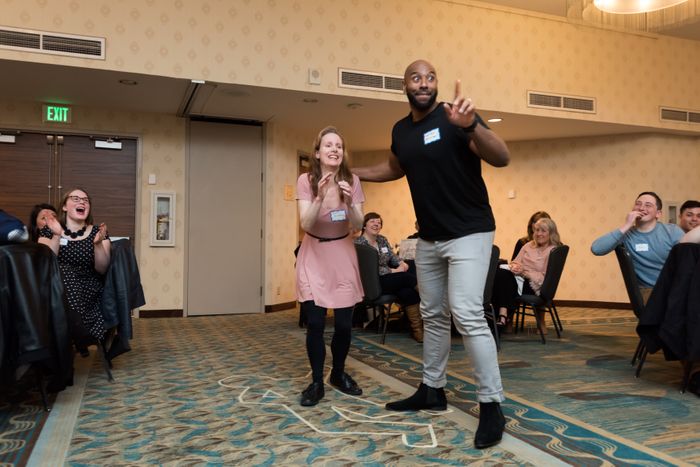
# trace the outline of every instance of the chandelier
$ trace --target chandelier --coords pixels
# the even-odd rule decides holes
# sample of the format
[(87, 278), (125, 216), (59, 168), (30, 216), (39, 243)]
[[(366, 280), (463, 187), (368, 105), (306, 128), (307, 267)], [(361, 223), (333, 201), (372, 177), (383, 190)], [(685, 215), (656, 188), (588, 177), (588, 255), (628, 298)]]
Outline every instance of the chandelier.
[(694, 27), (700, 24), (700, 0), (567, 0), (567, 18), (603, 27), (618, 29), (648, 32), (662, 32), (669, 28), (684, 26)]
[(681, 4), (688, 0), (594, 0), (595, 7), (604, 12), (615, 14), (629, 14), (646, 13), (660, 10)]

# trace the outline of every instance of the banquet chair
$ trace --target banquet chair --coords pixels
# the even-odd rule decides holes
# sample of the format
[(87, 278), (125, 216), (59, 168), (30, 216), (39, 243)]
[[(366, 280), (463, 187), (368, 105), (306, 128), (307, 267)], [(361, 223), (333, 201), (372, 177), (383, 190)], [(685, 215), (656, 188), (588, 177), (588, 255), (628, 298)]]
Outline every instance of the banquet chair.
[[(377, 311), (379, 311), (379, 325), (378, 329), (382, 331), (381, 344), (384, 344), (386, 337), (388, 321), (392, 315), (391, 311), (392, 305), (398, 305), (398, 296), (391, 294), (383, 294), (379, 278), (379, 258), (377, 250), (367, 245), (355, 244), (356, 249), (361, 280), (364, 291), (364, 295), (362, 306), (371, 307), (377, 316)], [(393, 313), (394, 316), (400, 316), (403, 312), (403, 308), (399, 307), (398, 312)]]
[[(554, 303), (554, 299), (561, 277), (569, 250), (568, 245), (561, 245), (551, 250), (543, 282), (540, 291), (540, 295), (522, 295), (517, 298), (517, 305), (514, 318), (514, 330), (518, 329), (523, 330), (525, 316), (533, 316), (537, 320), (538, 328), (542, 343), (545, 344), (546, 340), (539, 324), (539, 316), (537, 312), (538, 308), (544, 308), (550, 315), (558, 338), (560, 338), (563, 327)], [(531, 313), (527, 312), (531, 309)]]
[[(639, 319), (645, 308), (645, 304), (641, 293), (630, 253), (624, 245), (618, 245), (615, 249), (615, 253), (618, 261), (628, 296), (635, 316)], [(646, 347), (641, 339), (640, 339), (632, 359), (631, 365), (638, 364), (634, 376), (639, 377), (642, 368), (648, 354)]]
[(499, 265), (499, 260), (500, 250), (497, 245), (493, 245), (485, 286), (483, 297), (484, 315), (487, 320), (491, 322), (495, 341), (497, 349), (500, 351), (500, 339), (497, 321), (498, 317), (492, 303), (492, 295), (495, 279), (497, 269)]

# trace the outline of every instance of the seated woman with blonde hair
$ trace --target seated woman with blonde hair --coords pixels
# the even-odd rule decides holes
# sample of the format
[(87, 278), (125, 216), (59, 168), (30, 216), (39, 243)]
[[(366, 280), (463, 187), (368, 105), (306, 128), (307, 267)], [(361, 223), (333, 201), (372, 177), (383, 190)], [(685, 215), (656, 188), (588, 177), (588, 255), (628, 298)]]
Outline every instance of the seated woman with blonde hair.
[[(541, 218), (534, 223), (533, 230), (533, 239), (523, 245), (520, 251), (507, 268), (498, 268), (495, 279), (492, 300), (494, 308), (498, 310), (498, 326), (510, 326), (511, 318), (516, 305), (517, 297), (524, 294), (539, 295), (547, 267), (550, 252), (556, 247), (562, 245), (555, 221), (549, 218)], [(540, 327), (543, 334), (547, 332), (544, 322), (544, 311), (538, 310)]]

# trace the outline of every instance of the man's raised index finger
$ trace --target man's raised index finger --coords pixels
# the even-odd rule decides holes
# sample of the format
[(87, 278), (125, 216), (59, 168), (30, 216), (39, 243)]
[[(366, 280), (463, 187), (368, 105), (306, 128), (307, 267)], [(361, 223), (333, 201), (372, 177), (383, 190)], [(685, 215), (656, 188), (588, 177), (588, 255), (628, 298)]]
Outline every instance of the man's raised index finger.
[(456, 99), (461, 96), (461, 81), (458, 79), (455, 84), (455, 99)]

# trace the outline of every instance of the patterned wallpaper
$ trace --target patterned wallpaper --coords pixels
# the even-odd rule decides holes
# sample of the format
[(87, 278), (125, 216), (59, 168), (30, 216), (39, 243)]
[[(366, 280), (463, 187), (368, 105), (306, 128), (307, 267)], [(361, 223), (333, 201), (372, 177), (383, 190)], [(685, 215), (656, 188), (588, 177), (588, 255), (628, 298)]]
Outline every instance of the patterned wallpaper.
[[(0, 50), (0, 58), (291, 89), (403, 100), (400, 96), (337, 88), (332, 78), (319, 87), (306, 84), (308, 67), (318, 68), (323, 76), (335, 76), (338, 67), (401, 74), (409, 61), (426, 56), (437, 66), (443, 84), (462, 78), (464, 88), (478, 99), (480, 109), (632, 124), (700, 132), (699, 125), (659, 123), (658, 105), (700, 109), (697, 78), (700, 74), (700, 42), (610, 31), (550, 18), (527, 16), (466, 0), (411, 2), (400, 0), (352, 0), (331, 2), (318, 0), (123, 0), (116, 2), (85, 0), (2, 0), (2, 26), (106, 37), (108, 57), (103, 61)], [(610, 260), (583, 257), (592, 234), (615, 228), (635, 193), (654, 184), (665, 198), (698, 196), (680, 174), (697, 173), (698, 142), (694, 140), (667, 136), (630, 136), (519, 143), (511, 145), (515, 158), (511, 167), (496, 172), (486, 171), (499, 224), (497, 240), (507, 251), (529, 216), (546, 198), (565, 225), (561, 232), (574, 249), (562, 288), (562, 297), (607, 300), (623, 299), (614, 285)], [(178, 213), (177, 248), (171, 249), (141, 248), (140, 257), (150, 299), (146, 308), (165, 309), (182, 307), (184, 250), (183, 234), (185, 135), (184, 123), (171, 116), (86, 110), (81, 129), (142, 134), (141, 201), (142, 239), (148, 235), (145, 219), (150, 201), (147, 173), (159, 174), (159, 190), (167, 184), (177, 191)], [(266, 305), (294, 300), (293, 248), (296, 242), (296, 204), (284, 199), (284, 186), (296, 184), (296, 150), (308, 150), (314, 135), (301, 135), (272, 123), (266, 128), (265, 299)], [(369, 187), (367, 208), (379, 210), (387, 219), (387, 232), (392, 242), (413, 231), (413, 218), (404, 182), (381, 186), (382, 194)], [(600, 113), (591, 115), (525, 108), (527, 89), (596, 97)], [(36, 104), (0, 103), (12, 109), (2, 115), (2, 125), (37, 128), (42, 125), (32, 117)], [(530, 181), (546, 172), (546, 185), (557, 185), (558, 194), (554, 197), (541, 182)], [(515, 200), (503, 200), (503, 192), (513, 188), (519, 193)], [(584, 267), (575, 279), (588, 285), (586, 289), (572, 285), (574, 270)], [(677, 158), (678, 165), (662, 163), (660, 155)], [(577, 212), (586, 216), (585, 224), (577, 223)], [(356, 161), (374, 157), (370, 154), (357, 154)], [(443, 87), (443, 98), (452, 91)]]
[[(433, 0), (418, 3), (401, 0), (350, 0), (329, 2), (320, 0), (123, 0), (116, 2), (85, 0), (3, 0), (1, 24), (8, 26), (103, 37), (107, 39), (107, 59), (100, 61), (0, 50), (0, 58), (18, 59), (279, 88), (400, 99), (397, 95), (379, 96), (373, 92), (338, 89), (334, 79), (327, 79), (321, 87), (307, 84), (308, 70), (312, 66), (328, 77), (336, 76), (338, 67), (401, 74), (407, 63), (419, 57), (430, 57), (446, 83), (459, 78), (484, 109), (562, 116), (560, 111), (527, 109), (525, 105), (525, 90), (547, 91), (598, 98), (599, 114), (566, 114), (571, 118), (659, 126), (658, 105), (700, 109), (697, 77), (700, 73), (700, 42), (643, 34), (605, 30), (552, 17), (523, 16), (507, 9), (489, 8), (480, 2)], [(667, 128), (687, 128), (688, 125), (664, 123)]]

